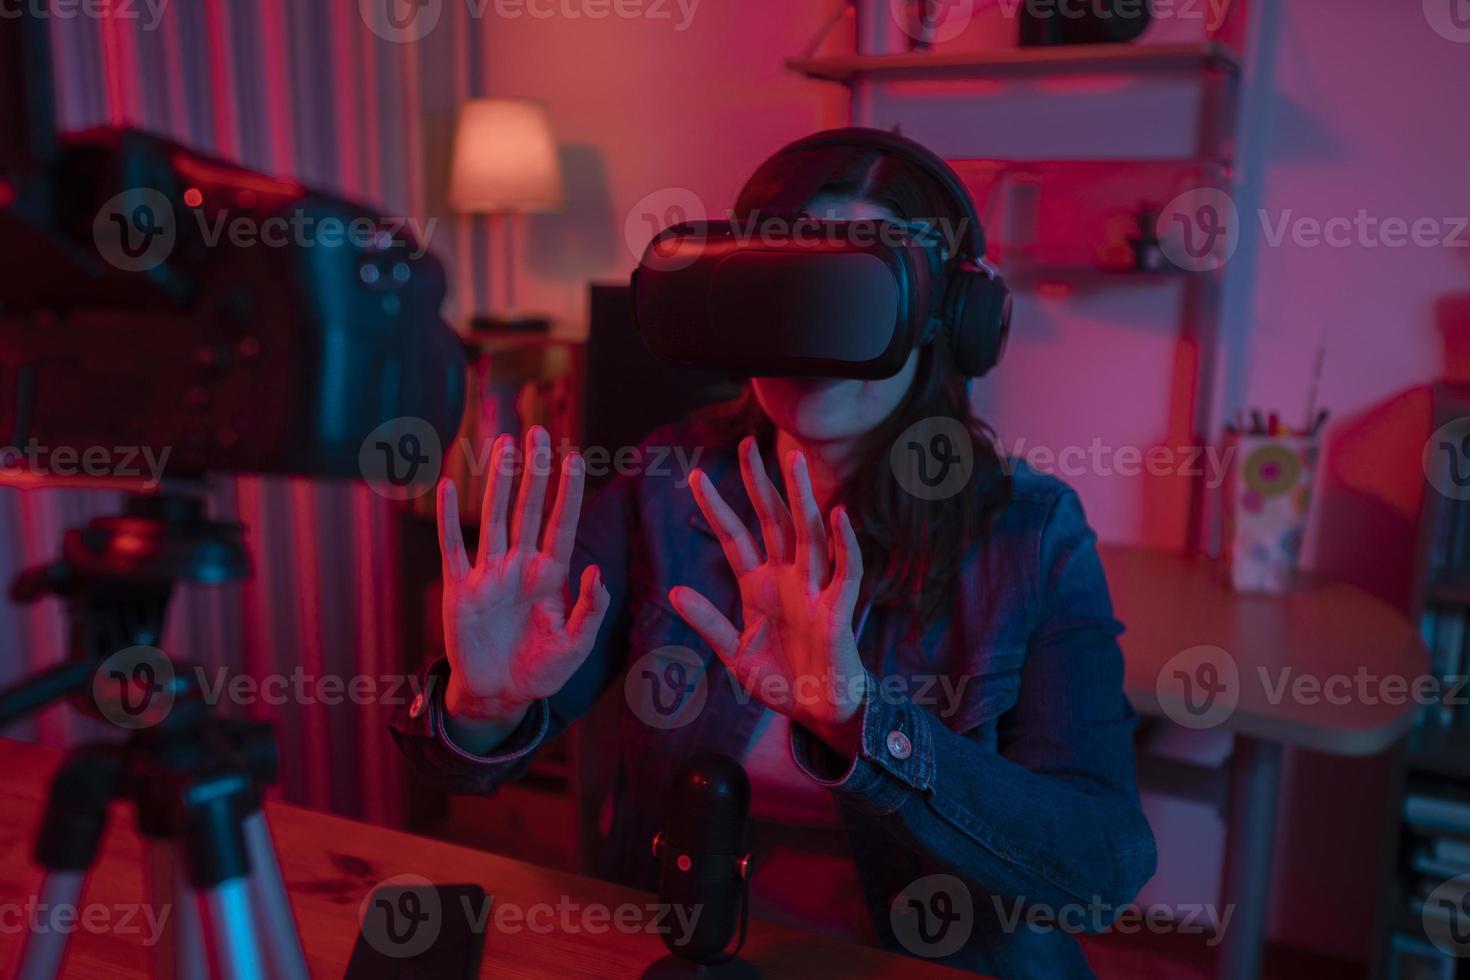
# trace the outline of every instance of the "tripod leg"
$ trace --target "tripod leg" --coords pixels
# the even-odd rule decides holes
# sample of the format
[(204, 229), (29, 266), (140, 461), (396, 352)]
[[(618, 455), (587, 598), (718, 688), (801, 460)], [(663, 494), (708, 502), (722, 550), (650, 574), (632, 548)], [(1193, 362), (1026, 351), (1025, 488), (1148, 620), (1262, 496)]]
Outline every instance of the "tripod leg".
[[(87, 874), (98, 853), (108, 817), (108, 804), (119, 777), (119, 757), (110, 746), (88, 746), (74, 751), (55, 774), (33, 854), (44, 874), (37, 890), (38, 909), (79, 908)], [(69, 933), (46, 923), (34, 923), (24, 943), (16, 976), (29, 980), (48, 980), (60, 975)]]
[(244, 819), (243, 824), (251, 866), (250, 883), (251, 899), (259, 922), (271, 976), (277, 980), (308, 980), (309, 976), (287, 892), (280, 870), (267, 821), (262, 810), (257, 810)]
[[(16, 976), (17, 980), (52, 980), (59, 976), (67, 945), (68, 933), (45, 924), (33, 924), (24, 941)], [(37, 892), (37, 909), (78, 908), (86, 880), (86, 871), (55, 871), (44, 874)]]
[(262, 950), (262, 936), (251, 898), (252, 865), (245, 820), (258, 810), (259, 802), (250, 770), (245, 765), (194, 773), (176, 789), (180, 812), (181, 841), (200, 919), (212, 980), (268, 980), (267, 959)]
[(189, 883), (178, 843), (168, 838), (159, 837), (147, 839), (146, 861), (149, 900), (160, 913), (168, 912), (167, 936), (154, 952), (155, 974), (163, 980), (186, 980), (207, 975), (207, 962), (196, 897)]
[(211, 970), (209, 976), (215, 980), (266, 980), (269, 976), (260, 945), (260, 932), (251, 906), (250, 883), (248, 877), (235, 877), (197, 891), (199, 915), (204, 924), (204, 932)]

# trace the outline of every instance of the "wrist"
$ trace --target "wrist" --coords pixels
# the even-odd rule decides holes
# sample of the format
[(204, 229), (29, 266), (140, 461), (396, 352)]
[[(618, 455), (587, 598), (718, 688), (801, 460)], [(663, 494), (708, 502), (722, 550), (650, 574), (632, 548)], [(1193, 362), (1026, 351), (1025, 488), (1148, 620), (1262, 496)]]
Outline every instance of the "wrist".
[(466, 690), (452, 670), (444, 689), (444, 707), (448, 717), (463, 724), (512, 729), (523, 720), (530, 707), (530, 703), (509, 701), (501, 698), (477, 696)]
[(850, 761), (859, 754), (861, 747), (862, 725), (862, 715), (860, 710), (847, 721), (807, 724), (808, 729), (843, 759)]
[(855, 700), (848, 700), (841, 709), (826, 717), (813, 721), (804, 722), (805, 726), (815, 735), (843, 758), (849, 760), (855, 758), (861, 747), (863, 721), (867, 695), (868, 679), (865, 671), (855, 691), (850, 684), (843, 691), (850, 696), (856, 694)]

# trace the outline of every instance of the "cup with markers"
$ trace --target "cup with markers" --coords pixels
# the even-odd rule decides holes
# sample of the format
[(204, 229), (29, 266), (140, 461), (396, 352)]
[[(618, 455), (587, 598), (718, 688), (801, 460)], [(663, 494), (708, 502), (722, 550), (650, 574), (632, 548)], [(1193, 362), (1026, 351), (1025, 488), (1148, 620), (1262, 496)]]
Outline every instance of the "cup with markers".
[(1295, 581), (1304, 534), (1307, 528), (1319, 451), (1319, 437), (1329, 414), (1324, 410), (1312, 412), (1306, 425), (1298, 428), (1284, 423), (1278, 414), (1252, 410), (1227, 425), (1224, 546), (1231, 582), (1236, 591), (1281, 594), (1290, 590)]

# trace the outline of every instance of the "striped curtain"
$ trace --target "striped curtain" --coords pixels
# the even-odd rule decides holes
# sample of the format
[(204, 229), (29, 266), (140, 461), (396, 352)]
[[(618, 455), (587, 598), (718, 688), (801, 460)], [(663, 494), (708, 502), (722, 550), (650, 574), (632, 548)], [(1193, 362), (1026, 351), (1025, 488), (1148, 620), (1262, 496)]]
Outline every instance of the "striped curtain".
[[(110, 15), (50, 20), (61, 128), (122, 125), (155, 131), (193, 147), (363, 202), (389, 215), (440, 219), (431, 245), (450, 271), (452, 323), (461, 319), (455, 309), (483, 308), (488, 252), (484, 228), (439, 213), (454, 110), (462, 100), (482, 94), (485, 76), (482, 23), (470, 23), (466, 4), (447, 4), (439, 27), (415, 44), (386, 40), (368, 29), (356, 0), (170, 0), (154, 24), (147, 3), (103, 5)], [(244, 522), (255, 571), (249, 582), (216, 588), (188, 587), (175, 597), (163, 646), (171, 657), (235, 676), (324, 678), (371, 677), (380, 692), (392, 693), (406, 653), (399, 642), (403, 603), (422, 601), (397, 589), (393, 506), (360, 484), (304, 479), (217, 477), (211, 515)], [(383, 727), (393, 704), (321, 704), (320, 699), (291, 697), (281, 704), (254, 703), (246, 712), (275, 722), (284, 762), (277, 794), (289, 801), (384, 823), (399, 822), (402, 792), (400, 760)], [(0, 489), (0, 579), (57, 556), (63, 530), (120, 508), (118, 493), (75, 489)], [(65, 653), (65, 623), (59, 601), (50, 600), (26, 607), (0, 602), (1, 684), (57, 662)], [(96, 723), (62, 707), (6, 733), (64, 746), (96, 733)]]

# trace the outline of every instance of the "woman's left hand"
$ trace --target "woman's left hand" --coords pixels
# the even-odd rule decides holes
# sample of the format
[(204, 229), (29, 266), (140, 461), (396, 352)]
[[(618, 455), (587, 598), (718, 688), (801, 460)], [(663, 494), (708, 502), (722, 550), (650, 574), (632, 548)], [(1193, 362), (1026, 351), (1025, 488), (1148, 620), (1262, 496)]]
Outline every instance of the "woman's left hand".
[(739, 585), (744, 629), (739, 631), (704, 595), (682, 585), (671, 590), (670, 599), (678, 613), (709, 643), (740, 684), (770, 708), (805, 726), (838, 752), (849, 758), (857, 751), (866, 672), (860, 658), (852, 625), (862, 574), (861, 552), (845, 507), (836, 507), (825, 523), (816, 503), (805, 457), (798, 451), (789, 452), (781, 465), (791, 510), (783, 503), (768, 476), (754, 439), (746, 438), (739, 448), (742, 479), (761, 524), (764, 554), (703, 472), (692, 473), (691, 484), (698, 506), (716, 534)]

